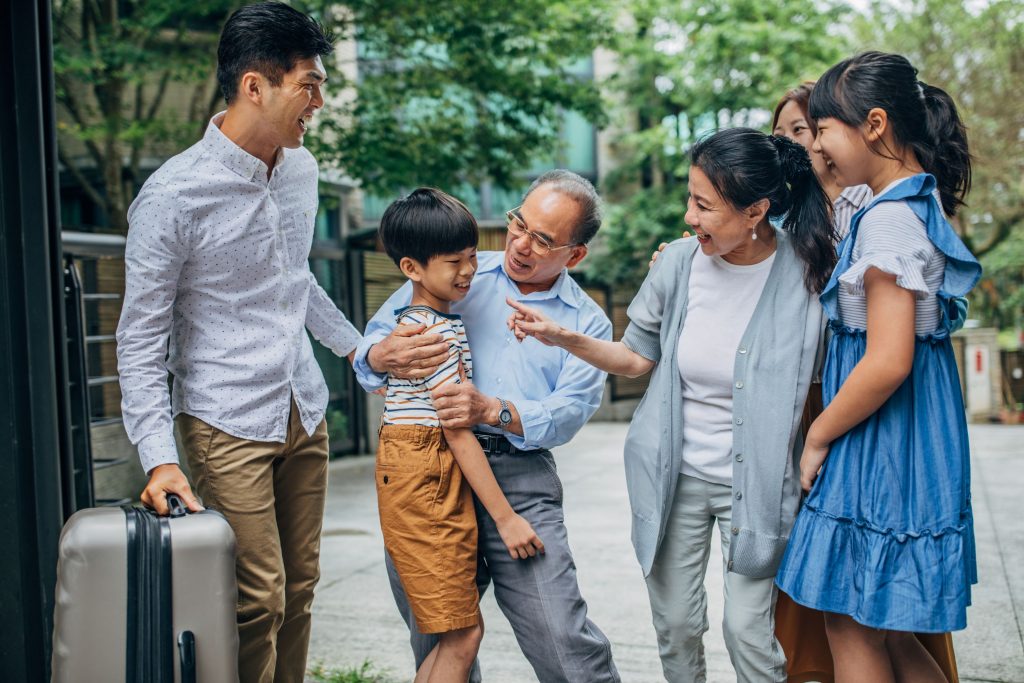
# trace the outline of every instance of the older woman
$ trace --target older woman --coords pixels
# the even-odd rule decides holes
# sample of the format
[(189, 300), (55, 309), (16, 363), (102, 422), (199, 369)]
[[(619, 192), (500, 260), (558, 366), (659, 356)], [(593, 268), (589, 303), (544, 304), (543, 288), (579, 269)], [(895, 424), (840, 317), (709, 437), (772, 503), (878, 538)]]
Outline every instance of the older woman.
[[(621, 342), (602, 341), (562, 328), (536, 311), (511, 300), (517, 311), (509, 321), (518, 338), (532, 337), (565, 350), (608, 372), (635, 377), (655, 368), (650, 385), (633, 418), (625, 448), (626, 475), (633, 516), (632, 540), (647, 582), (665, 676), (670, 681), (704, 680), (703, 638), (707, 625), (704, 581), (713, 524), (719, 524), (726, 567), (724, 637), (740, 681), (786, 681), (785, 657), (773, 634), (776, 591), (772, 582), (800, 501), (797, 463), (802, 447), (798, 425), (820, 350), (823, 318), (817, 299), (835, 261), (829, 201), (818, 183), (805, 150), (787, 138), (769, 136), (747, 128), (718, 132), (693, 146), (686, 221), (696, 236), (671, 243), (653, 268), (627, 311), (631, 322)], [(782, 229), (773, 228), (768, 219), (785, 216)]]

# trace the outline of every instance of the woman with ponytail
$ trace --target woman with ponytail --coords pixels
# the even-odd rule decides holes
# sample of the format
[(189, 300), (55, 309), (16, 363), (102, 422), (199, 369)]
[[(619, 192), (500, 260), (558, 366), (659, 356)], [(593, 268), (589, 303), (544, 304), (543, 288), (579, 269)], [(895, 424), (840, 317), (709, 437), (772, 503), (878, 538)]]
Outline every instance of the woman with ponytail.
[(875, 198), (854, 217), (836, 266), (821, 298), (833, 331), (823, 373), (824, 410), (809, 428), (800, 465), (801, 486), (808, 492), (777, 577), (779, 587), (800, 604), (824, 611), (837, 681), (946, 680), (911, 632), (938, 633), (965, 628), (971, 585), (977, 581), (969, 487), (969, 447), (960, 384), (949, 333), (964, 314), (956, 301), (975, 285), (982, 269), (948, 224), (970, 186), (970, 159), (963, 125), (948, 94), (918, 81), (916, 69), (902, 56), (870, 51), (839, 63), (822, 76), (810, 96), (809, 109), (819, 128), (814, 149), (822, 155), (841, 187), (868, 184)]
[[(625, 444), (625, 465), (632, 512), (632, 540), (647, 584), (665, 677), (672, 682), (705, 680), (702, 634), (708, 629), (704, 583), (713, 524), (719, 526), (726, 569), (724, 637), (739, 680), (781, 682), (787, 679), (785, 655), (774, 636), (775, 576), (799, 503), (799, 421), (820, 351), (824, 320), (817, 296), (828, 280), (835, 257), (829, 201), (815, 177), (807, 151), (791, 140), (739, 127), (714, 134), (693, 146), (686, 221), (695, 236), (672, 242), (657, 260), (627, 311), (631, 321), (620, 343), (598, 340), (562, 328), (534, 309), (510, 300), (516, 311), (508, 324), (521, 341), (558, 346), (609, 373), (636, 377), (654, 369), (648, 389), (634, 415)], [(768, 220), (785, 216), (781, 228), (774, 228)]]

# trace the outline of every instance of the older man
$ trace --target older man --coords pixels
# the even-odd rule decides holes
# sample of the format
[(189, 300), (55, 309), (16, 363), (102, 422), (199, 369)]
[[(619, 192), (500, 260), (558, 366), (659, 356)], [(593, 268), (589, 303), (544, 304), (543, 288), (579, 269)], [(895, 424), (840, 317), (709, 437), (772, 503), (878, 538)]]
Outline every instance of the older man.
[[(505, 252), (482, 253), (469, 295), (451, 307), (465, 322), (474, 358), (474, 382), (448, 386), (434, 394), (434, 403), (444, 427), (474, 429), (503, 491), (516, 512), (527, 519), (545, 544), (546, 554), (526, 560), (512, 559), (485, 509), (477, 504), (480, 557), (478, 580), (482, 592), (493, 581), (497, 602), (510, 622), (523, 651), (541, 681), (595, 683), (619, 680), (607, 638), (587, 617), (587, 607), (579, 589), (564, 522), (561, 485), (550, 449), (570, 440), (599, 407), (606, 375), (572, 356), (533, 341), (519, 345), (505, 323), (512, 310), (504, 303), (507, 297), (529, 303), (563, 325), (595, 337), (610, 339), (612, 326), (606, 315), (566, 271), (584, 259), (588, 243), (600, 226), (599, 200), (591, 183), (570, 171), (558, 170), (546, 173), (531, 185), (520, 207), (509, 211)], [(419, 329), (395, 329), (394, 310), (410, 303), (411, 289), (407, 283), (387, 300), (368, 325), (354, 363), (359, 380), (367, 391), (382, 387), (387, 374), (412, 378), (428, 374), (445, 355), (445, 346), (437, 335), (418, 335)], [(436, 645), (437, 637), (418, 634), (389, 558), (389, 572), (396, 599), (412, 633), (411, 640), (418, 668)]]

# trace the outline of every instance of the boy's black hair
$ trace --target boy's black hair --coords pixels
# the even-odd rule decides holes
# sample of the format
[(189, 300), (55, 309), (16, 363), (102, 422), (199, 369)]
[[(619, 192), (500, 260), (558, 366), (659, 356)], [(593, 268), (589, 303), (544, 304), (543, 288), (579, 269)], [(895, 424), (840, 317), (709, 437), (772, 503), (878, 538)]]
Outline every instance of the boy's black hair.
[(453, 197), (437, 189), (422, 187), (390, 204), (383, 214), (379, 229), (379, 236), (388, 255), (398, 264), (403, 257), (408, 257), (425, 266), (432, 257), (458, 252), (478, 244), (479, 234), (477, 222), (465, 205)]
[(771, 136), (749, 128), (733, 128), (719, 131), (697, 142), (691, 149), (691, 165), (703, 171), (720, 196), (740, 211), (763, 199), (769, 199), (768, 218), (783, 218), (782, 228), (790, 234), (793, 245), (804, 266), (804, 279), (807, 290), (820, 293), (828, 282), (836, 259), (834, 244), (836, 238), (830, 203), (815, 174), (807, 151), (798, 143), (783, 136)]
[[(896, 144), (911, 149), (924, 170), (935, 177), (945, 213), (953, 217), (970, 189), (972, 173), (966, 130), (951, 97), (942, 89), (919, 81), (917, 69), (902, 55), (874, 51), (860, 54), (842, 61), (832, 67), (820, 78), (809, 99), (809, 114), (816, 119), (835, 118), (849, 126), (858, 127), (865, 122), (871, 109), (879, 108), (885, 111), (891, 124)], [(871, 151), (888, 158), (895, 158), (896, 150), (879, 150), (876, 144)]]
[(256, 71), (265, 76), (274, 87), (281, 86), (284, 74), (293, 69), (297, 61), (318, 56), (325, 57), (333, 53), (335, 38), (333, 33), (316, 20), (281, 2), (265, 2), (242, 7), (231, 14), (222, 31), (218, 47), (217, 79), (227, 104), (231, 104), (237, 97), (240, 78), (248, 71)]

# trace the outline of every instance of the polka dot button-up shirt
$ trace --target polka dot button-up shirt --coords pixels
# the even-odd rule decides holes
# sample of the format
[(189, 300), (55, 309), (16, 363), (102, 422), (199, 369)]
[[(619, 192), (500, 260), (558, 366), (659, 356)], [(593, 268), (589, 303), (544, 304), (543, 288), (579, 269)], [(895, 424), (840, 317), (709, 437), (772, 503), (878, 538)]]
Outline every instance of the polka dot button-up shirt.
[[(361, 337), (314, 279), (308, 264), (318, 198), (318, 166), (305, 148), (281, 150), (268, 180), (267, 165), (237, 146), (219, 130), (220, 114), (216, 115), (199, 143), (169, 160), (149, 178), (128, 211), (129, 229), (126, 248), (126, 292), (116, 339), (125, 429), (147, 472), (157, 465), (178, 462), (171, 419), (184, 411), (235, 437), (266, 442), (286, 442), (290, 402), (294, 397), (304, 429), (311, 435), (323, 418), (329, 393), (306, 330), (340, 357), (350, 353)], [(173, 377), (173, 390), (168, 397), (168, 371)]]

